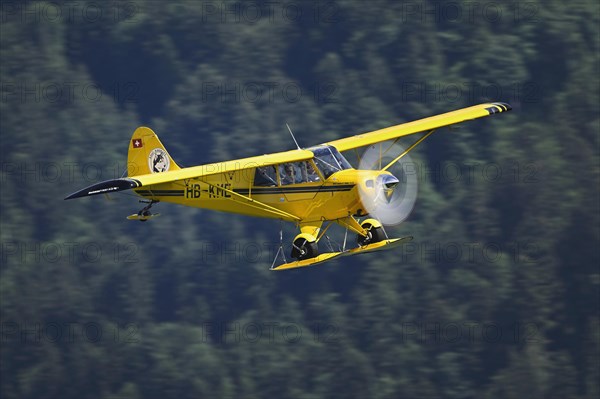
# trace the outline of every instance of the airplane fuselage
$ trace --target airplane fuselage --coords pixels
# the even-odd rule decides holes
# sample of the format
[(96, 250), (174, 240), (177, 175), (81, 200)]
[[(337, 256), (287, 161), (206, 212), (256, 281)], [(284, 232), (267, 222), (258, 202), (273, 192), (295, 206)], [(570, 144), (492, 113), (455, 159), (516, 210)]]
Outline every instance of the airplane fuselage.
[(244, 170), (207, 176), (201, 179), (192, 179), (157, 185), (151, 190), (142, 187), (134, 191), (145, 198), (194, 207), (259, 217), (286, 218), (270, 212), (247, 199), (250, 199), (296, 216), (303, 221), (320, 220), (335, 220), (359, 213), (364, 213), (364, 207), (361, 202), (359, 190), (369, 189), (363, 186), (359, 187), (370, 175), (374, 181), (382, 172), (378, 171), (347, 169), (333, 173), (330, 177), (319, 181), (285, 185), (261, 186), (254, 185), (254, 173)]

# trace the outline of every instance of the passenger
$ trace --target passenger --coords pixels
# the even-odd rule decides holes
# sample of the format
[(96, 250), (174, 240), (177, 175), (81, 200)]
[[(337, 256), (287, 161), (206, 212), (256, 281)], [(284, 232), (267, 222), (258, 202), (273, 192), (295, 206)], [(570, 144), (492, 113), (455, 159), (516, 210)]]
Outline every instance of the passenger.
[(292, 164), (285, 164), (284, 167), (284, 173), (282, 176), (282, 185), (292, 184), (296, 183), (295, 178), (295, 173), (294, 168)]

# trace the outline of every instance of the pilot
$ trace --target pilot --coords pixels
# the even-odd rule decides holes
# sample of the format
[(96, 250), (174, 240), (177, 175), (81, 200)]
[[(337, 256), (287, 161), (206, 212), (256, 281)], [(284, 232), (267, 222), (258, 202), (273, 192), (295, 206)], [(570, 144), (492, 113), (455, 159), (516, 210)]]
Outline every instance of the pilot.
[(295, 173), (294, 168), (292, 164), (285, 164), (284, 167), (284, 173), (282, 177), (282, 184), (293, 184), (296, 182), (295, 179)]
[(319, 176), (314, 169), (311, 163), (307, 161), (308, 162), (305, 162), (307, 170), (308, 180), (310, 182), (315, 182), (320, 181), (320, 177)]

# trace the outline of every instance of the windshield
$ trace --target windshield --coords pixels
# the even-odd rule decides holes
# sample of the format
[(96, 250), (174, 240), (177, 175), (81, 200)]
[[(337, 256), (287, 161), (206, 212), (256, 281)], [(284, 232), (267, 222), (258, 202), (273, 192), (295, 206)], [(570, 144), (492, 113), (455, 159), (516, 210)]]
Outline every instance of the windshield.
[(327, 178), (334, 173), (341, 170), (352, 168), (348, 161), (332, 146), (321, 146), (308, 149), (315, 155), (314, 160), (315, 163), (324, 176)]

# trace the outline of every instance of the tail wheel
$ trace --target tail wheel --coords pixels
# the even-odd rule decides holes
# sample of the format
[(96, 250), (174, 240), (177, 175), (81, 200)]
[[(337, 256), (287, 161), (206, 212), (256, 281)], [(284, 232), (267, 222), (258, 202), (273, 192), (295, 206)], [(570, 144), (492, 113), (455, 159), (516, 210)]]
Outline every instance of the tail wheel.
[(291, 257), (300, 260), (306, 259), (313, 258), (319, 255), (318, 246), (316, 241), (311, 242), (304, 238), (301, 237), (294, 240), (292, 249), (291, 253)]
[(367, 231), (367, 237), (359, 234), (357, 236), (357, 242), (359, 246), (364, 246), (373, 243), (379, 242), (385, 240), (386, 236), (384, 232), (382, 227), (374, 227), (371, 223), (366, 223), (361, 226)]
[[(138, 213), (139, 216), (149, 217), (151, 215), (150, 211), (146, 210), (143, 210), (139, 212)], [(142, 222), (145, 222), (149, 219), (138, 219)]]

